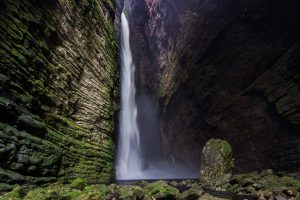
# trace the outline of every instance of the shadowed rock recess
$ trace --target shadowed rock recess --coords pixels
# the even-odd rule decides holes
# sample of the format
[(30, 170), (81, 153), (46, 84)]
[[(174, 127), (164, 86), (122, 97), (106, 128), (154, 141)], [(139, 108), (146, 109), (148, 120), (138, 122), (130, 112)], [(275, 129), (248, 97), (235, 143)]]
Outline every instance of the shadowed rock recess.
[(246, 0), (213, 0), (207, 1), (183, 0), (127, 0), (129, 5), (132, 31), (132, 42), (140, 87), (138, 92), (146, 92), (154, 94), (160, 111), (160, 128), (163, 140), (164, 152), (170, 161), (199, 166), (201, 151), (206, 141), (213, 137), (227, 140), (232, 146), (236, 164), (235, 172), (244, 172), (266, 168), (287, 171), (300, 170), (300, 49), (299, 44), (300, 26), (299, 1), (295, 0), (284, 1)]
[(118, 108), (118, 88), (117, 43), (114, 25), (114, 0), (98, 1), (99, 0), (80, 1), (48, 0), (44, 1), (32, 0), (2, 0), (0, 4), (0, 159), (0, 190), (11, 188), (15, 184), (29, 184), (38, 185), (58, 180), (68, 181), (78, 177), (83, 177), (90, 183), (106, 183), (115, 178), (113, 165), (114, 147), (113, 137), (115, 112)]

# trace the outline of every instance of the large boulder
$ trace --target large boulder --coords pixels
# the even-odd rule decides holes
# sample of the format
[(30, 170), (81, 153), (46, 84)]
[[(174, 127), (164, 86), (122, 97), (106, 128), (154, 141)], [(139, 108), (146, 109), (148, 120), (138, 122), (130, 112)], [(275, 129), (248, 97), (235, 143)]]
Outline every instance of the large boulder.
[(205, 145), (202, 151), (201, 159), (200, 180), (203, 182), (210, 182), (218, 180), (222, 180), (227, 177), (230, 178), (234, 165), (234, 161), (232, 149), (230, 144), (226, 141), (218, 139), (210, 139)]

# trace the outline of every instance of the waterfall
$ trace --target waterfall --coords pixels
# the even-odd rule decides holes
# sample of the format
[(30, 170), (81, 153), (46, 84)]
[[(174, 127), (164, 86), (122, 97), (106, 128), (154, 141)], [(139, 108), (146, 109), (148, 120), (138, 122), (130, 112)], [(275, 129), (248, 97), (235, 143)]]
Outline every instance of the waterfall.
[(117, 169), (117, 180), (131, 179), (135, 179), (139, 178), (142, 171), (142, 165), (140, 145), (140, 136), (138, 127), (137, 122), (137, 107), (135, 95), (136, 91), (135, 82), (135, 66), (133, 62), (131, 50), (130, 45), (130, 33), (128, 21), (123, 11), (121, 18), (121, 103), (120, 124), (117, 163), (116, 169)]
[(116, 165), (116, 176), (117, 180), (157, 179), (165, 179), (197, 177), (198, 172), (189, 169), (185, 167), (180, 167), (166, 161), (161, 152), (161, 138), (157, 123), (157, 118), (155, 112), (156, 109), (154, 101), (148, 96), (143, 96), (139, 97), (141, 101), (139, 105), (139, 114), (141, 115), (139, 120), (141, 127), (143, 130), (143, 138), (141, 138), (137, 118), (138, 112), (138, 108), (136, 100), (135, 73), (135, 66), (133, 62), (132, 54), (130, 46), (130, 35), (129, 24), (125, 14), (122, 11), (121, 18), (121, 99), (121, 107), (119, 131)]

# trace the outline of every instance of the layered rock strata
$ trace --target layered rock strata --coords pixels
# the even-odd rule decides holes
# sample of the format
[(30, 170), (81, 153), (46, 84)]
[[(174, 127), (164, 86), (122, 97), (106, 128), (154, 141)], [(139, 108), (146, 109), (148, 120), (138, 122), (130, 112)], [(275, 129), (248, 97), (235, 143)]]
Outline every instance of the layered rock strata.
[(103, 1), (92, 0), (88, 1), (74, 0), (76, 1), (50, 0), (43, 1), (27, 0), (21, 1), (5, 0), (0, 3), (0, 128), (0, 188), (9, 188), (16, 184), (42, 184), (57, 180), (67, 181), (76, 177), (82, 177), (91, 183), (108, 182), (114, 178), (113, 158), (114, 154), (114, 126), (115, 114), (118, 107), (118, 88), (117, 43), (114, 25), (114, 1), (107, 0)]

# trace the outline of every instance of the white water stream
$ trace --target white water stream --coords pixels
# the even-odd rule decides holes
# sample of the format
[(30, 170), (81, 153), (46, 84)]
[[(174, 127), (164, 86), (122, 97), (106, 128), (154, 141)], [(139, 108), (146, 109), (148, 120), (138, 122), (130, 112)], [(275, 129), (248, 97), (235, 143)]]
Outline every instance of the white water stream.
[(117, 180), (124, 180), (135, 179), (140, 178), (142, 170), (142, 166), (140, 154), (141, 153), (140, 146), (140, 136), (138, 127), (137, 122), (137, 106), (135, 98), (136, 89), (135, 84), (135, 66), (133, 62), (129, 39), (130, 33), (128, 21), (124, 13), (122, 13), (121, 18), (121, 69), (122, 67), (121, 76), (121, 104), (120, 125), (119, 144), (118, 148), (117, 169)]
[[(148, 117), (145, 123), (148, 124), (147, 130), (143, 130), (145, 134), (143, 140), (141, 140), (137, 118), (138, 113), (136, 99), (135, 74), (135, 66), (133, 62), (132, 54), (130, 44), (130, 33), (129, 24), (126, 15), (122, 12), (121, 19), (121, 102), (120, 125), (117, 151), (116, 168), (116, 176), (117, 180), (127, 180), (150, 179), (165, 179), (184, 178), (195, 177), (193, 173), (184, 167), (176, 167), (166, 163), (162, 157), (161, 153), (156, 150), (160, 149), (160, 140), (159, 133), (151, 126), (156, 126), (150, 121), (153, 121), (154, 115), (152, 117)], [(147, 99), (144, 99), (142, 109), (147, 116), (151, 116), (151, 112), (153, 113), (154, 108), (149, 104), (147, 107)], [(144, 157), (146, 152), (147, 153), (153, 156), (150, 158)], [(146, 146), (148, 146), (148, 150), (144, 150)]]

